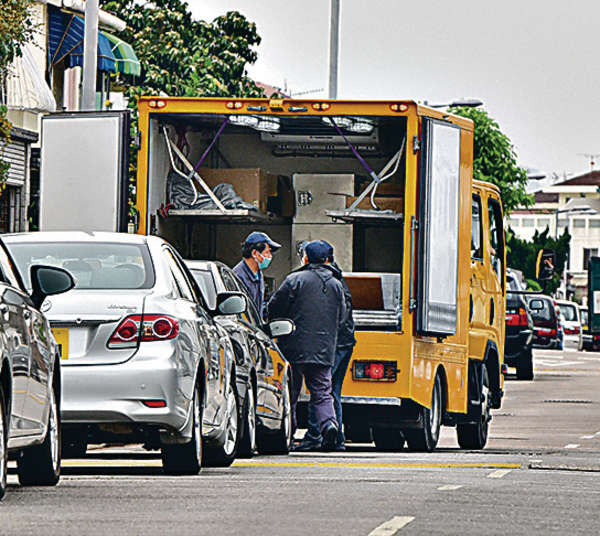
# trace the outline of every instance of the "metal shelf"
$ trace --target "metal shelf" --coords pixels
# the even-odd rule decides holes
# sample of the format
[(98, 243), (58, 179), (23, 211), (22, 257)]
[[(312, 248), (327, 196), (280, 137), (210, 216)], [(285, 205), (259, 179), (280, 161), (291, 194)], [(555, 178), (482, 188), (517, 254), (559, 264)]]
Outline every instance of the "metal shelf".
[(176, 216), (180, 217), (200, 219), (222, 223), (226, 223), (230, 222), (235, 223), (245, 222), (254, 223), (282, 223), (288, 220), (282, 217), (265, 214), (260, 212), (247, 209), (228, 209), (224, 212), (217, 209), (178, 209), (176, 210), (169, 210), (169, 216)]
[(334, 221), (340, 220), (348, 223), (352, 223), (356, 221), (367, 221), (393, 223), (403, 222), (403, 214), (387, 211), (365, 210), (345, 210), (343, 211), (326, 211), (326, 214)]

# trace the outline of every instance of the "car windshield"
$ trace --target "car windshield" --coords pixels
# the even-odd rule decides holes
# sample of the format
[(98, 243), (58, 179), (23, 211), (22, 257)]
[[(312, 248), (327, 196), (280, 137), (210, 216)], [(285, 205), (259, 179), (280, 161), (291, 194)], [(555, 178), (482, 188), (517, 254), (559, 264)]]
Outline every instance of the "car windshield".
[(210, 309), (215, 309), (216, 305), (216, 289), (211, 271), (191, 268), (191, 272), (201, 290), (203, 296)]
[(70, 272), (75, 280), (75, 289), (140, 289), (151, 288), (154, 284), (154, 273), (148, 249), (145, 245), (97, 242), (40, 242), (36, 243), (26, 242), (7, 242), (7, 246), (14, 259), (28, 289), (30, 289), (30, 266), (38, 264), (60, 267)]
[(562, 316), (565, 321), (578, 321), (577, 315), (577, 311), (575, 306), (566, 304), (559, 304), (559, 308)]

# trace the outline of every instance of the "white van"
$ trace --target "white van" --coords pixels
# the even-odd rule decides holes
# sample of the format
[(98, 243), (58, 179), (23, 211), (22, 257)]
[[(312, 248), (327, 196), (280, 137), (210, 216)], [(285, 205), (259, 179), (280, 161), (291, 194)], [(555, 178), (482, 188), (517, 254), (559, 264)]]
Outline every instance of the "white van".
[(564, 337), (563, 348), (580, 351), (583, 349), (582, 327), (578, 305), (574, 302), (563, 300), (557, 300), (563, 321)]

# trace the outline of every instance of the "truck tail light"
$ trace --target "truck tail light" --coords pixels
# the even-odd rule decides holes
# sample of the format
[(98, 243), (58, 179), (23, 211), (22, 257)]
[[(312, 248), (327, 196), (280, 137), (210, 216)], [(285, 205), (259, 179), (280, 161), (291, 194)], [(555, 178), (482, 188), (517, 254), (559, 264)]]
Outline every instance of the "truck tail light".
[(179, 322), (175, 319), (167, 315), (155, 314), (146, 314), (142, 315), (131, 315), (122, 320), (109, 339), (107, 344), (108, 348), (114, 349), (125, 348), (133, 348), (137, 346), (139, 342), (149, 342), (153, 341), (174, 339), (178, 335), (179, 329)]
[(353, 365), (353, 379), (357, 380), (374, 381), (396, 381), (397, 375), (397, 361), (355, 361)]
[(511, 326), (528, 326), (528, 319), (526, 309), (520, 306), (517, 313), (510, 313), (506, 315), (506, 325)]

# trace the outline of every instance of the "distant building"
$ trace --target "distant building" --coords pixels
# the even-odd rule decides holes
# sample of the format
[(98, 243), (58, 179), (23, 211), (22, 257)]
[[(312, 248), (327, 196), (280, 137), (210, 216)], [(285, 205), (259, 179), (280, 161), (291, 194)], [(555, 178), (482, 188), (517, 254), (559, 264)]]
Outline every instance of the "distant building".
[(590, 256), (598, 256), (600, 249), (600, 171), (593, 171), (553, 184), (534, 194), (535, 203), (531, 208), (514, 210), (507, 219), (507, 223), (519, 238), (531, 240), (536, 230), (541, 233), (548, 227), (551, 236), (561, 235), (568, 226), (571, 237), (569, 259), (566, 273), (564, 278), (567, 288), (561, 288), (562, 296), (566, 293), (579, 301), (586, 301), (587, 293), (587, 269)]

